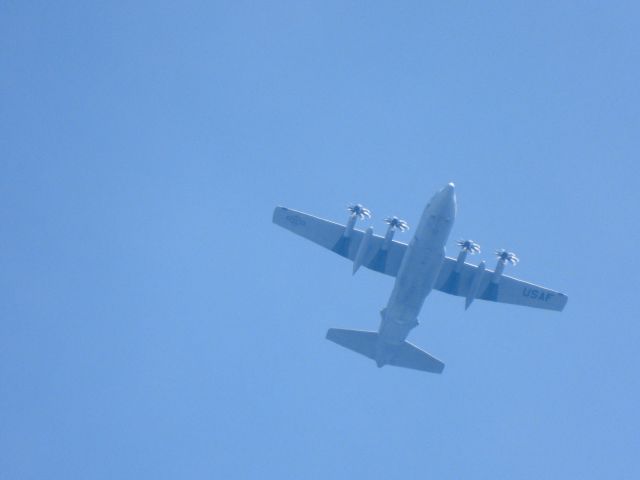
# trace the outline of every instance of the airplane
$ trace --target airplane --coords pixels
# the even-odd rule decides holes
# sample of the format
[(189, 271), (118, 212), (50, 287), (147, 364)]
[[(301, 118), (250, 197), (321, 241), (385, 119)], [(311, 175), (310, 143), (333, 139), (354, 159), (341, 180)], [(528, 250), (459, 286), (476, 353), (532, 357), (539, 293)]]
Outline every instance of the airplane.
[(408, 230), (408, 223), (396, 217), (385, 218), (389, 226), (384, 237), (374, 234), (372, 226), (362, 230), (354, 228), (357, 220), (371, 217), (370, 210), (359, 204), (349, 206), (350, 215), (347, 224), (343, 225), (284, 207), (276, 207), (273, 214), (273, 222), (352, 261), (354, 275), (361, 266), (396, 278), (387, 306), (381, 312), (381, 322), (377, 332), (330, 328), (325, 335), (327, 339), (374, 360), (378, 367), (389, 365), (442, 374), (444, 362), (406, 341), (410, 331), (418, 325), (418, 315), (426, 298), (433, 289), (465, 298), (465, 310), (477, 299), (559, 311), (563, 310), (569, 298), (565, 294), (502, 274), (506, 263), (515, 264), (519, 261), (514, 253), (503, 250), (496, 251), (498, 260), (494, 271), (487, 269), (484, 260), (476, 266), (466, 262), (467, 254), (480, 253), (480, 246), (472, 240), (458, 241), (461, 250), (456, 259), (445, 256), (445, 248), (456, 214), (455, 185), (450, 183), (435, 194), (426, 206), (411, 243), (406, 244), (393, 239), (396, 230)]

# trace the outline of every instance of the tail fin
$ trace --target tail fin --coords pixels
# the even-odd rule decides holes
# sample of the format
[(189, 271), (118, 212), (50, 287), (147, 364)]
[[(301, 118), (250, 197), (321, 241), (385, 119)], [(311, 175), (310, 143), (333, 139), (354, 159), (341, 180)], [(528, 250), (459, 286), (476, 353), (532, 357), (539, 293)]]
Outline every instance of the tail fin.
[(326, 338), (340, 345), (363, 355), (377, 362), (379, 366), (386, 364), (434, 373), (441, 373), (444, 368), (444, 363), (410, 343), (406, 341), (397, 346), (384, 344), (379, 345), (379, 335), (375, 332), (348, 330), (331, 328), (327, 332)]

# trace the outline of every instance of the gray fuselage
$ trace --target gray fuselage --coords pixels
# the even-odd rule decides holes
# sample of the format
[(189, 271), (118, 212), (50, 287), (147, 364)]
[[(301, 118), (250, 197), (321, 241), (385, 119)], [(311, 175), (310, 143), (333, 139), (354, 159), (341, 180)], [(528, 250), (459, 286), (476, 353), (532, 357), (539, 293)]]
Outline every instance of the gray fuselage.
[(388, 356), (393, 354), (394, 347), (405, 341), (411, 329), (418, 325), (417, 318), (425, 299), (432, 289), (437, 278), (445, 255), (445, 246), (455, 219), (456, 202), (453, 184), (449, 184), (434, 196), (424, 210), (415, 234), (408, 247), (402, 261), (393, 289), (386, 307), (381, 312), (382, 319), (379, 330), (378, 363), (384, 364)]

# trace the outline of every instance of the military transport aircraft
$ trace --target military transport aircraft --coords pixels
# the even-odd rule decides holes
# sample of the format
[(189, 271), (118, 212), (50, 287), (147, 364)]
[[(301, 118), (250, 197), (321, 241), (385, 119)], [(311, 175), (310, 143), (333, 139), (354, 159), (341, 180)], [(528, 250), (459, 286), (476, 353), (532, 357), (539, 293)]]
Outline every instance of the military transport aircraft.
[(417, 317), (427, 295), (434, 289), (465, 298), (465, 308), (469, 307), (475, 298), (560, 311), (566, 306), (568, 296), (503, 274), (505, 263), (516, 264), (519, 259), (514, 254), (505, 250), (497, 250), (498, 261), (494, 271), (486, 268), (484, 260), (476, 266), (465, 262), (468, 253), (472, 254), (480, 252), (479, 246), (471, 240), (458, 241), (461, 250), (456, 259), (445, 256), (445, 248), (456, 214), (455, 185), (451, 182), (433, 196), (425, 208), (413, 239), (407, 244), (393, 240), (395, 230), (408, 230), (408, 223), (395, 217), (386, 218), (389, 228), (384, 237), (373, 234), (373, 228), (369, 227), (364, 231), (354, 228), (357, 220), (371, 217), (371, 212), (360, 204), (349, 206), (350, 215), (346, 226), (283, 207), (275, 207), (273, 222), (352, 261), (354, 274), (361, 266), (395, 277), (395, 284), (386, 307), (381, 312), (381, 322), (377, 332), (361, 331), (332, 328), (328, 330), (326, 338), (340, 345), (370, 358), (380, 367), (386, 364), (436, 373), (443, 372), (444, 363), (405, 340), (411, 330), (418, 325)]

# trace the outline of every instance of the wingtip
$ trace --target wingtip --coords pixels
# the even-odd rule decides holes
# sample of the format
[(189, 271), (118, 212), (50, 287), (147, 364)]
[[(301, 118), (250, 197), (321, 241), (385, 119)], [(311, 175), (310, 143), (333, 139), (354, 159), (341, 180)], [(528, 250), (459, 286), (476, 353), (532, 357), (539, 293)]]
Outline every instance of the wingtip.
[(559, 295), (561, 298), (561, 302), (560, 306), (559, 311), (563, 311), (566, 306), (568, 302), (568, 296), (565, 294), (560, 293)]
[(279, 212), (283, 212), (288, 210), (286, 207), (280, 206), (279, 205), (274, 208), (272, 216), (272, 222), (275, 223), (277, 223), (276, 222)]

